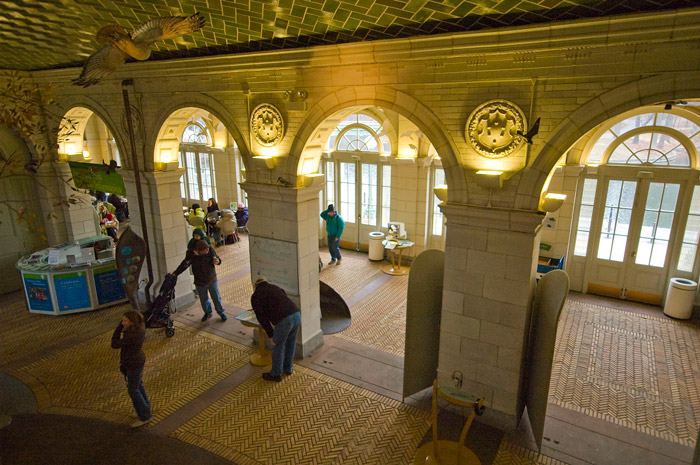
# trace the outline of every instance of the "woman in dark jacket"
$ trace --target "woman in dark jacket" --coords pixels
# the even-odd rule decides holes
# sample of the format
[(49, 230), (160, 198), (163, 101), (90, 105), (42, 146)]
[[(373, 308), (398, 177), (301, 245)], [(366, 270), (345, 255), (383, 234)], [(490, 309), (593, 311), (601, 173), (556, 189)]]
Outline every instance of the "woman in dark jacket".
[(111, 348), (121, 349), (120, 358), (120, 371), (124, 374), (127, 384), (127, 389), (138, 416), (138, 421), (131, 424), (132, 428), (140, 427), (152, 420), (150, 403), (142, 381), (142, 376), (145, 363), (145, 355), (142, 349), (146, 334), (144, 318), (140, 312), (131, 310), (125, 313), (120, 323), (115, 330), (112, 337)]

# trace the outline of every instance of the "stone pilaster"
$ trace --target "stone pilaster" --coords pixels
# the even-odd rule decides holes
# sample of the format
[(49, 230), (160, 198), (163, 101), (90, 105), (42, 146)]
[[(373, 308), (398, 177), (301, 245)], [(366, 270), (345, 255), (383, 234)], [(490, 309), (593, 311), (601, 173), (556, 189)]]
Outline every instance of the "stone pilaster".
[[(47, 211), (46, 218), (47, 236), (49, 244), (55, 244), (95, 236), (101, 234), (95, 223), (95, 210), (91, 203), (91, 197), (87, 194), (73, 190), (74, 185), (69, 164), (65, 162), (57, 162), (50, 165), (42, 166), (38, 174), (41, 178), (45, 189), (40, 194), (42, 206), (42, 210)], [(68, 199), (72, 196), (79, 201), (73, 204), (56, 206), (59, 201)]]
[[(152, 296), (156, 295), (165, 274), (173, 271), (184, 258), (188, 240), (186, 224), (183, 214), (180, 187), (180, 178), (185, 170), (179, 169), (174, 171), (158, 172), (140, 172), (145, 214), (148, 228), (149, 244), (154, 280), (150, 290)], [(143, 231), (133, 170), (119, 170), (124, 179), (129, 205), (130, 224), (134, 231), (143, 238)], [(193, 293), (193, 280), (190, 273), (182, 273), (178, 278), (176, 289), (175, 302), (178, 307), (188, 305), (196, 299)], [(143, 265), (141, 279), (147, 278), (147, 265)]]
[(506, 210), (450, 204), (443, 204), (441, 208), (447, 220), (445, 271), (438, 376), (441, 383), (451, 384), (450, 378), (455, 371), (460, 371), (464, 378), (462, 389), (472, 394), (485, 397), (490, 408), (505, 415), (515, 425), (518, 412), (531, 303), (533, 298), (540, 229), (544, 216), (535, 212)]
[[(323, 344), (323, 336), (320, 326), (320, 299), (318, 261), (318, 196), (321, 185), (302, 188), (291, 188), (278, 185), (245, 182), (240, 186), (247, 192), (250, 215), (247, 225), (250, 235), (296, 243), (297, 248), (298, 266), (299, 295), (289, 295), (297, 303), (301, 311), (302, 325), (298, 342), (298, 353), (305, 357)], [(251, 241), (251, 255), (255, 246)]]

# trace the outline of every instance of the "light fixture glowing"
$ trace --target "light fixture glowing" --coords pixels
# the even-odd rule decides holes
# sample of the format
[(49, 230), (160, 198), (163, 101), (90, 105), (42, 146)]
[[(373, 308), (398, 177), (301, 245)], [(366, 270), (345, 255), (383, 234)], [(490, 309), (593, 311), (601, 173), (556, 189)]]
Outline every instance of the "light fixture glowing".
[(447, 201), (447, 190), (448, 186), (444, 184), (436, 186), (432, 189), (434, 193), (442, 203)]
[(546, 193), (544, 197), (542, 204), (542, 210), (549, 212), (554, 212), (558, 210), (562, 206), (567, 194), (550, 193)]
[(489, 170), (480, 170), (476, 172), (476, 181), (478, 185), (482, 187), (491, 189), (496, 188), (501, 188), (503, 180), (502, 179), (503, 171)]
[(172, 161), (172, 149), (170, 148), (161, 148), (160, 151), (160, 161), (164, 163), (168, 163)]
[(273, 170), (276, 164), (276, 159), (274, 156), (270, 155), (257, 155), (252, 157), (254, 159), (259, 159), (264, 160), (266, 165), (268, 169)]

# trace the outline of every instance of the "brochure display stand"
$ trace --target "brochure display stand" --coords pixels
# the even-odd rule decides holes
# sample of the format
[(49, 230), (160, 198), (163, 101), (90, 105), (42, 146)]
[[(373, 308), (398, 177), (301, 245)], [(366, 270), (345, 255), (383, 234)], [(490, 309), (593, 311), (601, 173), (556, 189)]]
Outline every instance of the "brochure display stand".
[(112, 239), (107, 236), (97, 236), (48, 248), (23, 257), (16, 263), (16, 268), (20, 270), (28, 308), (31, 313), (57, 315), (88, 311), (127, 301), (113, 255)]

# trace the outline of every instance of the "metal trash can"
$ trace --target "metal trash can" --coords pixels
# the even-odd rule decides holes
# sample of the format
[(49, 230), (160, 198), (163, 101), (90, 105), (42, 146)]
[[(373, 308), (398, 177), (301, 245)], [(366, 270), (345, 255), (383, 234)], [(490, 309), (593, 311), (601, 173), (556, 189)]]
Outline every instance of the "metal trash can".
[(369, 260), (374, 260), (376, 261), (384, 259), (384, 246), (382, 242), (386, 235), (382, 232), (369, 232)]
[(664, 307), (664, 313), (669, 316), (680, 319), (689, 319), (692, 315), (693, 305), (698, 287), (698, 283), (688, 279), (682, 278), (672, 278), (669, 284)]

